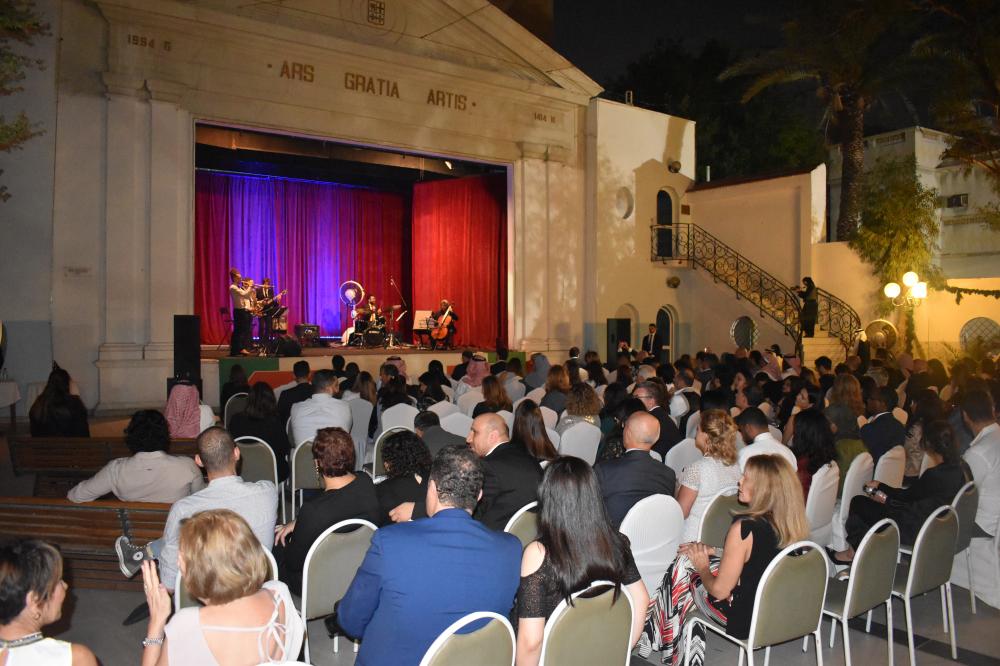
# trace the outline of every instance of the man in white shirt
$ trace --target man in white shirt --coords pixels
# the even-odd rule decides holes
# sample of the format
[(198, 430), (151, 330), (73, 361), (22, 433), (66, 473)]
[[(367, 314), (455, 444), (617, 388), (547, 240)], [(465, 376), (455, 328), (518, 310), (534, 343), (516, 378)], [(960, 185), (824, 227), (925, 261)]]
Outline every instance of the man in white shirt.
[(767, 420), (762, 411), (756, 407), (748, 407), (737, 417), (736, 421), (744, 442), (749, 444), (738, 451), (738, 461), (741, 472), (748, 459), (758, 455), (779, 455), (789, 462), (793, 470), (797, 469), (797, 460), (790, 448), (773, 437), (770, 433)]
[(329, 427), (339, 427), (350, 433), (352, 427), (352, 415), (350, 407), (347, 403), (334, 397), (336, 386), (336, 378), (332, 370), (320, 370), (313, 373), (312, 382), (314, 392), (310, 399), (297, 403), (292, 407), (290, 420), (293, 439), (291, 443), (293, 448), (304, 442), (314, 438), (318, 429)]
[(674, 392), (669, 404), (669, 409), (670, 415), (677, 423), (690, 409), (690, 403), (683, 393), (697, 393), (694, 387), (694, 376), (692, 371), (686, 368), (681, 368), (676, 373), (674, 377)]
[(245, 355), (249, 354), (248, 348), (251, 344), (252, 330), (252, 316), (251, 311), (254, 292), (254, 284), (252, 279), (243, 280), (240, 272), (233, 268), (230, 272), (231, 283), (229, 289), (233, 314), (233, 332), (231, 337), (230, 356)]
[(979, 501), (973, 536), (994, 536), (1000, 516), (1000, 426), (996, 421), (993, 400), (988, 392), (979, 390), (969, 392), (962, 400), (961, 407), (963, 420), (975, 436), (963, 457), (970, 468), (979, 493)]
[(77, 484), (68, 493), (68, 500), (78, 503), (93, 501), (109, 493), (123, 501), (172, 503), (204, 488), (205, 484), (200, 470), (191, 458), (184, 456), (171, 456), (166, 453), (170, 443), (169, 428), (165, 417), (157, 410), (140, 410), (134, 414), (125, 431), (126, 443), (133, 456), (112, 460), (93, 477)]

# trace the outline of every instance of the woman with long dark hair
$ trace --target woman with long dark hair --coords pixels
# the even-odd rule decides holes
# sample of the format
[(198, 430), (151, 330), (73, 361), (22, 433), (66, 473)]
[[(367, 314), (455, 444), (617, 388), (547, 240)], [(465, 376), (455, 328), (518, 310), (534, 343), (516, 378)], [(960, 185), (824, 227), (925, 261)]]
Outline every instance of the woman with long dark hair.
[(821, 411), (810, 407), (796, 414), (795, 427), (794, 452), (797, 459), (797, 474), (803, 488), (803, 496), (808, 497), (812, 476), (825, 465), (836, 460), (837, 455), (831, 425)]
[(417, 400), (419, 409), (425, 410), (434, 404), (448, 400), (447, 396), (444, 392), (441, 386), (441, 379), (438, 374), (428, 371), (420, 375), (418, 387), (418, 396)]
[(818, 317), (818, 290), (811, 276), (802, 278), (802, 288), (796, 291), (797, 296), (802, 300), (800, 319), (804, 337), (809, 338), (814, 337), (814, 332)]
[(283, 481), (288, 478), (289, 472), (288, 455), (290, 451), (286, 428), (280, 417), (272, 388), (265, 382), (256, 382), (250, 389), (248, 403), (246, 410), (232, 417), (229, 429), (234, 438), (249, 436), (257, 437), (267, 443), (275, 454), (279, 481)]
[(924, 427), (930, 422), (946, 419), (944, 404), (934, 390), (928, 388), (920, 390), (915, 396), (909, 407), (911, 414), (906, 425), (906, 437), (904, 441), (904, 448), (906, 455), (906, 463), (904, 473), (904, 485), (908, 485), (919, 476), (924, 454), (922, 443)]
[(54, 363), (45, 387), (30, 409), (29, 414), (31, 436), (36, 437), (52, 436), (75, 437), (90, 437), (87, 411), (68, 372)]
[(472, 414), (473, 418), (485, 413), (495, 413), (501, 411), (512, 411), (512, 403), (504, 387), (495, 376), (490, 375), (484, 378), (482, 384), (482, 388), (484, 400), (476, 405)]
[(541, 461), (550, 461), (558, 457), (558, 452), (548, 437), (543, 418), (538, 405), (530, 399), (524, 399), (518, 406), (515, 412), (511, 440), (512, 444), (522, 447), (535, 458)]
[(608, 385), (603, 394), (603, 406), (600, 413), (600, 425), (602, 432), (606, 435), (613, 430), (617, 423), (615, 418), (616, 412), (619, 406), (628, 397), (627, 387), (617, 383), (613, 383)]
[(606, 513), (598, 481), (590, 465), (576, 457), (561, 457), (552, 462), (545, 470), (539, 491), (538, 539), (525, 548), (516, 605), (518, 623), (517, 650), (517, 666), (533, 666), (538, 663), (546, 620), (559, 603), (597, 580), (608, 580), (616, 586), (615, 599), (619, 599), (621, 586), (627, 588), (633, 602), (631, 646), (639, 639), (646, 616), (648, 595), (632, 556), (628, 540), (611, 526)]

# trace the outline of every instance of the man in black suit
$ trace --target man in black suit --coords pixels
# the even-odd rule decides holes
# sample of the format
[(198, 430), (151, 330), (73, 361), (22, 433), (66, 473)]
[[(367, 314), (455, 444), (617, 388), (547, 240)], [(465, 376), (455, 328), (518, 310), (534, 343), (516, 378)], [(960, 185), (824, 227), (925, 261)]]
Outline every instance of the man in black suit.
[(313, 393), (313, 387), (309, 381), (310, 367), (307, 361), (298, 361), (293, 366), (293, 372), (296, 385), (283, 391), (280, 395), (277, 407), (282, 423), (287, 423), (293, 405), (309, 399)]
[(860, 429), (860, 436), (866, 448), (871, 455), (875, 464), (884, 453), (898, 445), (903, 445), (906, 435), (905, 427), (898, 421), (892, 413), (898, 402), (896, 391), (888, 386), (884, 386), (874, 390), (867, 400), (866, 410), (870, 417), (869, 422)]
[(663, 343), (657, 332), (657, 328), (655, 324), (649, 324), (648, 328), (649, 332), (642, 340), (641, 351), (645, 351), (649, 356), (657, 359), (660, 357), (660, 353)]
[(469, 350), (464, 350), (461, 355), (462, 359), (461, 363), (455, 366), (451, 375), (451, 380), (460, 381), (465, 376), (469, 362), (472, 360), (473, 352)]
[(660, 425), (659, 436), (656, 443), (652, 448), (665, 460), (668, 450), (682, 440), (683, 436), (663, 405), (663, 387), (655, 382), (647, 381), (637, 384), (633, 392), (633, 396), (639, 399), (650, 413), (658, 420)]
[(617, 530), (628, 511), (639, 501), (653, 494), (663, 494), (673, 497), (676, 485), (676, 476), (674, 471), (661, 462), (654, 459), (649, 453), (659, 438), (659, 421), (650, 413), (636, 412), (628, 418), (623, 433), (624, 457), (602, 461), (594, 467), (601, 488), (606, 510), (613, 525)]
[(445, 430), (440, 425), (440, 420), (438, 414), (432, 411), (421, 411), (414, 418), (414, 430), (428, 448), (433, 458), (443, 447), (451, 445), (465, 445), (465, 440), (461, 437)]
[(503, 530), (510, 518), (524, 505), (537, 500), (538, 486), (543, 475), (539, 462), (523, 449), (510, 444), (506, 422), (498, 414), (488, 413), (481, 415), (474, 420), (467, 442), (472, 449), (482, 460), (485, 473), (485, 478), (482, 497), (472, 517), (494, 530)]

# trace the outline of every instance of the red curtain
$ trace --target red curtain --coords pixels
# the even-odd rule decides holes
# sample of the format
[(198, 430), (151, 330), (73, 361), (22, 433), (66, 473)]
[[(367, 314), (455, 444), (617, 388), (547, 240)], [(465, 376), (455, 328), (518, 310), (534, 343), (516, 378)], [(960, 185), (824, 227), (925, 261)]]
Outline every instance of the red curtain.
[(223, 323), (220, 307), (229, 311), (228, 271), (231, 266), (257, 281), (269, 276), (278, 290), (289, 290), (283, 303), (288, 306), (289, 329), (301, 322), (319, 324), (322, 335), (338, 335), (350, 325), (348, 309), (340, 302), (338, 286), (347, 279), (357, 280), (385, 306), (400, 301), (389, 280), (394, 277), (404, 299), (409, 299), (409, 230), (406, 199), (403, 195), (325, 183), (265, 177), (198, 172), (196, 178), (195, 313), (202, 317), (202, 343), (218, 344), (231, 329)]
[(453, 179), (416, 184), (413, 191), (412, 226), (413, 309), (436, 309), (442, 298), (449, 299), (458, 315), (456, 342), (464, 346), (493, 348), (499, 338), (505, 345), (507, 340), (507, 236), (506, 219), (507, 199), (505, 175)]

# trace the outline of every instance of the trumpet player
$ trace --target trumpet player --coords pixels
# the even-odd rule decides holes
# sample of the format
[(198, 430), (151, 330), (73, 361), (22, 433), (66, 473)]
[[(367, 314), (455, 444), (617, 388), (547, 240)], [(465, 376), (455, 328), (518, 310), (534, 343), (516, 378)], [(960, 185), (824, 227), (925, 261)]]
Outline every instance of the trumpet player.
[(233, 329), (230, 347), (230, 356), (250, 355), (249, 349), (252, 333), (252, 316), (251, 311), (254, 294), (254, 282), (251, 278), (243, 279), (237, 268), (231, 268), (229, 273), (231, 281), (229, 289), (233, 314)]

